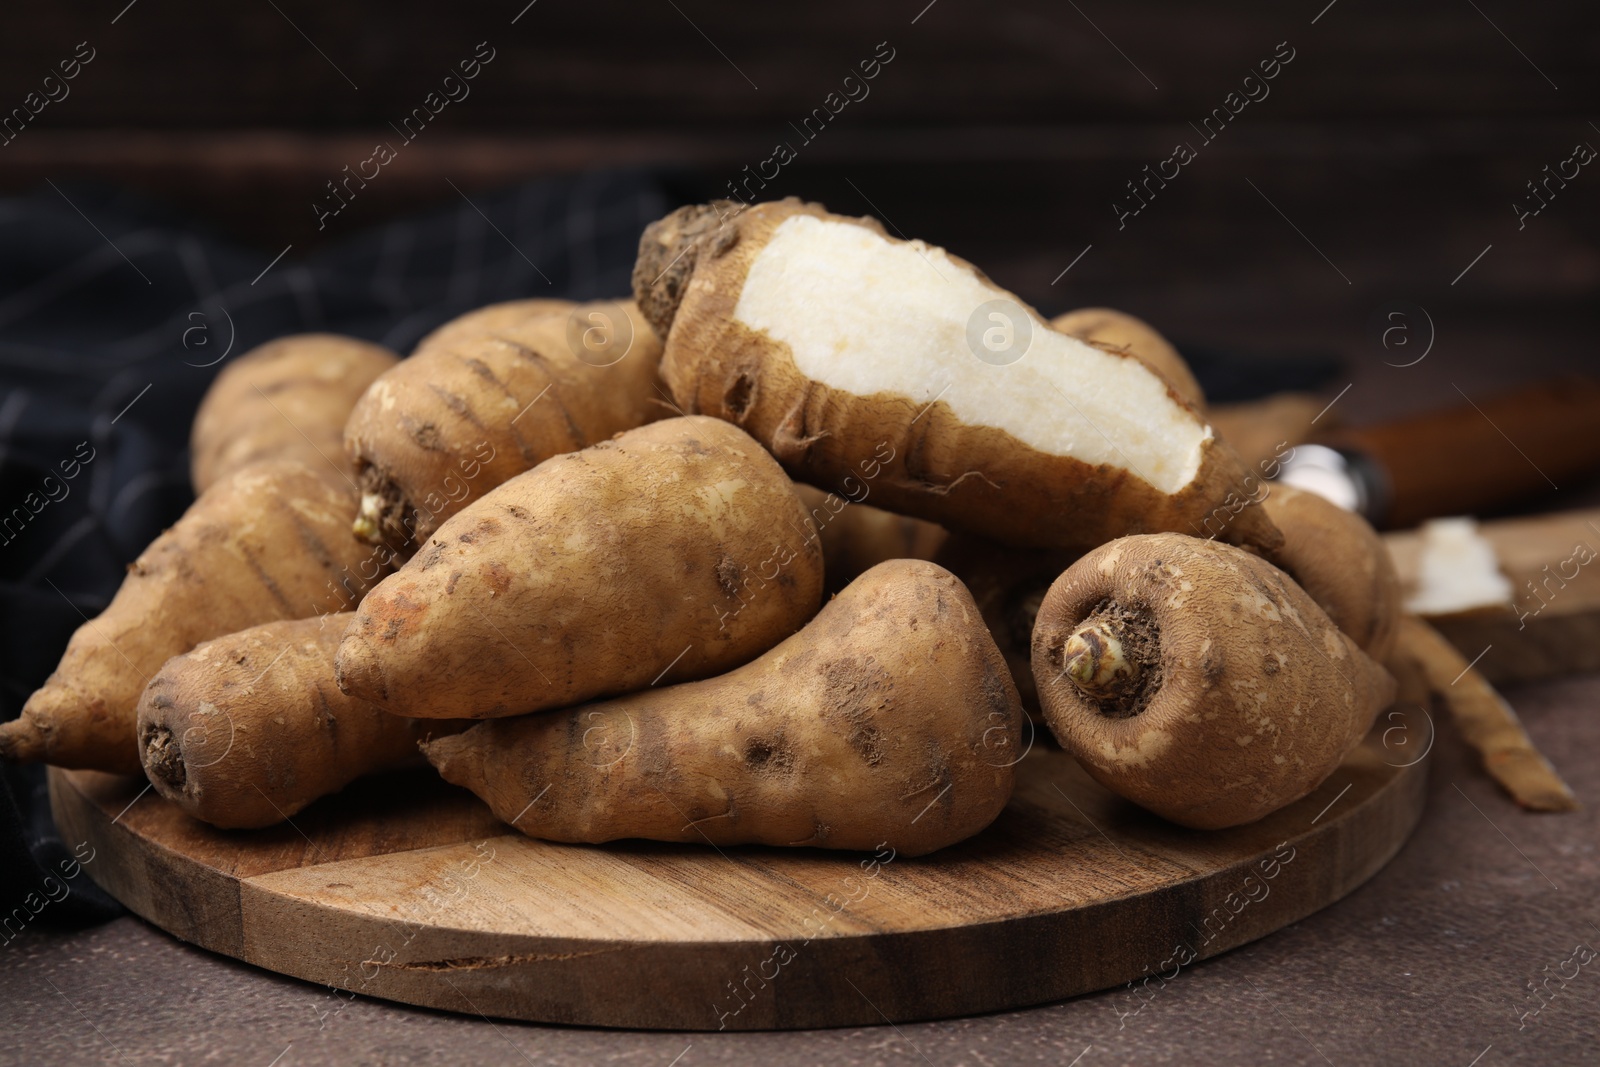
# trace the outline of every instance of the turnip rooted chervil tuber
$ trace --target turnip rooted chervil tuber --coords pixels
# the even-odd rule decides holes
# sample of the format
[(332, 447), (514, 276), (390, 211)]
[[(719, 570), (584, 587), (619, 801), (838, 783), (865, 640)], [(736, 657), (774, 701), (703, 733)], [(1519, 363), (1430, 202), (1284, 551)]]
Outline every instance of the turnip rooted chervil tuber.
[(502, 818), (527, 835), (558, 841), (596, 843), (628, 838), (725, 845), (749, 843), (865, 850), (887, 843), (903, 855), (922, 855), (977, 834), (997, 816), (1011, 795), (1020, 737), (1020, 706), (1007, 669), (966, 589), (946, 570), (925, 561), (895, 560), (873, 567), (828, 603), (805, 628), (750, 664), (718, 677), (537, 716), (491, 721), (423, 746), (446, 779), (475, 791)]
[(966, 262), (936, 247), (889, 237), (875, 220), (846, 218), (792, 199), (739, 210), (730, 203), (685, 208), (648, 227), (634, 274), (635, 300), (665, 342), (661, 372), (681, 408), (734, 421), (767, 446), (796, 479), (835, 491), (846, 477), (871, 477), (875, 504), (1011, 544), (1037, 547), (1088, 548), (1123, 534), (1158, 530), (1201, 531), (1269, 551), (1281, 540), (1268, 517), (1246, 499), (1245, 473), (1235, 454), (1166, 380), (1127, 350), (1098, 347), (1050, 328), (1038, 314)]
[(1108, 789), (1174, 822), (1203, 830), (1251, 822), (1306, 795), (1338, 767), (1394, 696), (1394, 679), (1340, 630), (1305, 592), (1280, 570), (1239, 548), (1181, 535), (1159, 534), (1118, 539), (1084, 556), (1055, 581), (1039, 608), (1033, 639), (1033, 667), (1043, 712), (1052, 731), (1091, 776)]
[(434, 718), (488, 718), (545, 710), (651, 685), (705, 677), (749, 661), (798, 629), (818, 609), (822, 588), (822, 558), (808, 515), (783, 470), (752, 438), (726, 422), (704, 417), (665, 419), (580, 451), (558, 456), (500, 486), (447, 521), (406, 565), (363, 599), (336, 657), (340, 687), (401, 715)]
[(531, 320), (557, 315), (568, 317), (577, 305), (570, 300), (547, 298), (530, 298), (487, 305), (470, 311), (442, 324), (418, 341), (412, 353), (413, 358), (434, 349), (447, 349), (482, 338), (494, 336), (502, 331), (518, 329)]
[(209, 641), (168, 661), (145, 689), (138, 708), (138, 742), (146, 774), (157, 791), (192, 816), (222, 828), (254, 828), (280, 823), (320, 797), (337, 791), (363, 775), (418, 761), (417, 744), (428, 737), (461, 728), (460, 722), (406, 720), (339, 691), (334, 680), (334, 655), (349, 614), (268, 623)]
[(629, 302), (604, 302), (570, 307), (554, 301), (526, 301), (482, 309), (441, 326), (413, 355), (375, 381), (351, 411), (344, 438), (363, 495), (354, 530), (361, 539), (386, 545), (404, 558), (425, 542), (444, 521), (503, 482), (555, 455), (581, 449), (670, 413), (658, 377), (659, 343)]
[(1381, 663), (1395, 647), (1401, 608), (1401, 585), (1386, 545), (1365, 519), (1316, 494), (1282, 484), (1274, 484), (1262, 504), (1284, 535), (1285, 542), (1277, 554), (1279, 563), (1357, 646)]
[(348, 605), (384, 567), (384, 561), (349, 532), (356, 492), (338, 474), (289, 461), (274, 461), (245, 467), (212, 486), (134, 561), (111, 604), (76, 630), (55, 671), (28, 700), (19, 719), (0, 725), (0, 754), (10, 759), (133, 774), (141, 772), (135, 732), (137, 702), (146, 683), (170, 657), (190, 650), (200, 642), (271, 620), (302, 617)]
[(318, 470), (349, 476), (351, 468), (343, 447), (343, 430), (353, 406), (374, 380), (398, 363), (398, 356), (382, 346), (335, 334), (303, 334), (283, 337), (262, 345), (228, 363), (209, 387), (195, 416), (190, 441), (192, 486), (198, 495), (243, 467), (266, 460), (294, 459)]

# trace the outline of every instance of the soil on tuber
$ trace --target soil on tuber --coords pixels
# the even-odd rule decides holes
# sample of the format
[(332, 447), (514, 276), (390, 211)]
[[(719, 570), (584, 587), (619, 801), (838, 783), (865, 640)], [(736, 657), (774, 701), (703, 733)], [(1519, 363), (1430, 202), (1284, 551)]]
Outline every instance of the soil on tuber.
[(542, 715), (487, 722), (423, 746), (445, 779), (473, 790), (504, 820), (527, 835), (558, 841), (596, 843), (628, 838), (725, 845), (755, 844), (865, 850), (887, 843), (902, 855), (922, 855), (977, 834), (997, 816), (1011, 795), (1019, 752), (1021, 717), (1016, 691), (970, 597), (955, 576), (926, 561), (894, 560), (872, 568), (826, 605), (805, 628), (760, 658), (721, 676)]
[(344, 438), (362, 493), (356, 535), (407, 558), (452, 516), (500, 484), (555, 455), (576, 451), (671, 413), (658, 374), (660, 344), (631, 303), (607, 302), (574, 306), (569, 312), (555, 301), (544, 311), (497, 312), (492, 307), (445, 326), (412, 356), (375, 381), (351, 412)]
[(169, 658), (194, 648), (198, 643), (268, 621), (298, 618), (349, 608), (388, 562), (350, 534), (349, 523), (355, 507), (355, 491), (342, 479), (292, 461), (277, 461), (246, 467), (210, 488), (129, 566), (127, 576), (106, 610), (76, 630), (55, 672), (28, 699), (19, 718), (0, 726), (0, 756), (19, 761), (42, 761), (65, 767), (138, 774), (141, 767), (135, 728), (137, 702), (147, 682)]
[(1306, 795), (1332, 773), (1394, 697), (1395, 682), (1380, 664), (1363, 652), (1291, 578), (1259, 557), (1225, 544), (1174, 534), (1123, 537), (1085, 555), (1053, 584), (1041, 605), (1033, 637), (1033, 667), (1044, 714), (1055, 736), (1103, 786), (1167, 819), (1193, 828), (1216, 829), (1254, 821)]
[(807, 513), (782, 469), (755, 441), (730, 424), (701, 416), (656, 422), (582, 451), (558, 456), (502, 485), (446, 522), (416, 555), (363, 600), (337, 654), (338, 679), (345, 690), (406, 716), (488, 718), (545, 710), (661, 683), (705, 677), (745, 663), (800, 628), (819, 607), (823, 578), (821, 553)]
[(337, 791), (364, 775), (418, 762), (418, 742), (464, 727), (463, 722), (407, 720), (340, 692), (334, 680), (334, 656), (349, 614), (273, 622), (211, 640), (167, 661), (145, 689), (139, 702), (137, 734), (144, 770), (156, 791), (193, 817), (222, 828), (257, 828), (287, 820), (314, 800)]

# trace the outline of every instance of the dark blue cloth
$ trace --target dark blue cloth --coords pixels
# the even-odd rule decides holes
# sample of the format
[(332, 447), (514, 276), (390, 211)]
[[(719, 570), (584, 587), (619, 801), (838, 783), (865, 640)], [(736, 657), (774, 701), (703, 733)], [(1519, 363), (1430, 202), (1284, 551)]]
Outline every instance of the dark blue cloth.
[[(521, 297), (603, 298), (627, 294), (641, 229), (677, 204), (656, 177), (639, 173), (596, 173), (463, 198), (429, 215), (387, 225), (310, 254), (245, 248), (209, 234), (169, 210), (103, 188), (47, 184), (30, 197), (0, 200), (0, 603), (0, 719), (10, 719), (53, 669), (74, 628), (106, 607), (131, 560), (190, 504), (186, 441), (199, 398), (226, 361), (284, 333), (331, 331), (374, 340), (405, 354), (431, 328), (474, 307)], [(51, 823), (42, 767), (0, 767), (0, 915), (8, 915), (72, 854)], [(85, 878), (75, 878), (70, 895), (40, 911), (39, 923), (70, 924), (105, 920), (121, 910)]]

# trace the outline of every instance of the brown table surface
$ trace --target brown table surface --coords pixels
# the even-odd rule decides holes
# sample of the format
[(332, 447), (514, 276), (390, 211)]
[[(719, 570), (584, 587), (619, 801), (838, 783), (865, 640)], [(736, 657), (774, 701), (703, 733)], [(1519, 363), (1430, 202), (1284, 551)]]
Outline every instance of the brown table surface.
[[(327, 990), (187, 946), (133, 917), (75, 933), (29, 931), (0, 950), (0, 1064), (84, 1063), (405, 1064), (488, 1063), (673, 1065), (914, 1063), (936, 1065), (1158, 1063), (1303, 1064), (1404, 1063), (1415, 1064), (1592, 1063), (1600, 1059), (1600, 958), (1563, 983), (1549, 976), (1572, 969), (1575, 946), (1600, 946), (1600, 862), (1595, 805), (1600, 795), (1600, 676), (1551, 681), (1507, 691), (1535, 739), (1560, 767), (1585, 809), (1561, 816), (1525, 814), (1503, 797), (1445, 725), (1430, 758), (1429, 806), (1413, 839), (1389, 866), (1343, 902), (1255, 943), (1187, 969), (1142, 1007), (1123, 989), (1015, 1012), (920, 1024), (815, 1031), (739, 1034), (606, 1031), (485, 1020), (360, 998), (342, 1006)], [(1527, 983), (1549, 979), (1543, 1007)]]

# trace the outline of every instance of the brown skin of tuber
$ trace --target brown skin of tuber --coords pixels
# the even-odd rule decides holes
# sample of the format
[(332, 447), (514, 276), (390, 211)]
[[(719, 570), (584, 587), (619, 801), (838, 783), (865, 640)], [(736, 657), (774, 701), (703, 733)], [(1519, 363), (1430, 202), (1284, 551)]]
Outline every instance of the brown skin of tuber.
[(356, 405), (345, 428), (345, 441), (363, 497), (356, 535), (407, 558), (448, 519), (497, 486), (553, 456), (578, 450), (671, 413), (658, 374), (660, 344), (636, 308), (627, 301), (579, 305), (567, 312), (556, 302), (544, 313), (482, 309), (476, 322), (459, 320), (444, 327), (412, 356), (375, 381)]
[(582, 451), (559, 456), (497, 488), (444, 524), (420, 552), (363, 600), (336, 657), (340, 686), (401, 716), (490, 718), (551, 709), (649, 686), (718, 674), (748, 661), (800, 628), (819, 607), (823, 581), (821, 552), (792, 484), (771, 456), (739, 429), (719, 420), (693, 416), (654, 423)]
[(642, 237), (632, 279), (635, 301), (659, 338), (665, 339), (669, 333), (685, 291), (703, 250), (710, 248), (710, 255), (737, 239), (738, 232), (731, 224), (745, 208), (744, 204), (725, 199), (705, 204), (685, 205), (649, 226)]
[(1387, 660), (1396, 645), (1403, 590), (1385, 543), (1364, 518), (1312, 493), (1282, 484), (1272, 484), (1262, 505), (1283, 533), (1285, 541), (1275, 560), (1326, 612), (1331, 620), (1364, 651), (1380, 662)]
[(1456, 647), (1423, 619), (1408, 614), (1401, 619), (1395, 659), (1410, 660), (1410, 666), (1421, 674), (1426, 696), (1415, 703), (1427, 707), (1436, 692), (1448, 708), (1461, 738), (1482, 756), (1484, 769), (1520, 805), (1533, 811), (1556, 812), (1577, 810), (1580, 804), (1570, 788), (1528, 735), (1512, 707)]
[(269, 460), (296, 460), (312, 468), (349, 476), (353, 473), (343, 448), (343, 429), (353, 407), (372, 382), (398, 362), (396, 354), (381, 346), (333, 334), (304, 334), (280, 338), (251, 350), (226, 365), (207, 391), (196, 414), (191, 435), (191, 480), (197, 496), (246, 465)]
[[(1360, 650), (1288, 576), (1259, 558), (1229, 546), (1173, 533), (1120, 538), (1086, 555), (1058, 578), (1041, 605), (1033, 641), (1034, 671), (1046, 719), (1057, 738), (1104, 787), (1173, 822), (1200, 829), (1217, 829), (1254, 821), (1306, 795), (1331, 774), (1367, 733), (1377, 713), (1392, 702), (1396, 683), (1379, 664)], [(1108, 626), (1129, 652), (1139, 648), (1137, 672), (1103, 689), (1084, 690), (1072, 680), (1065, 652), (1087, 623)]]
[(1020, 739), (1020, 706), (1006, 669), (964, 587), (947, 571), (924, 561), (894, 560), (871, 569), (825, 606), (805, 628), (756, 660), (726, 675), (542, 715), (493, 721), (423, 746), (444, 777), (479, 794), (499, 817), (527, 835), (551, 840), (596, 843), (628, 838), (726, 845), (753, 844), (870, 850), (887, 843), (902, 855), (923, 855), (976, 834), (995, 819), (1011, 795)]
[(356, 496), (346, 481), (294, 462), (280, 461), (247, 467), (212, 487), (135, 560), (111, 604), (75, 632), (56, 670), (26, 702), (20, 718), (0, 726), (0, 755), (18, 761), (42, 761), (65, 767), (137, 774), (141, 767), (135, 727), (137, 702), (149, 678), (171, 657), (188, 651), (203, 641), (272, 620), (296, 618), (348, 606), (366, 590), (367, 577), (383, 574), (385, 560), (349, 533)]
[(518, 327), (532, 319), (554, 316), (568, 316), (577, 305), (570, 300), (534, 298), (492, 304), (468, 312), (444, 323), (418, 341), (412, 352), (412, 358), (435, 348), (447, 349)]
[[(836, 486), (868, 464), (877, 506), (1020, 547), (1084, 549), (1129, 532), (1199, 528), (1245, 483), (1247, 474), (1230, 447), (1214, 437), (1204, 441), (1195, 476), (1172, 493), (1161, 491), (1135, 472), (1036, 449), (1001, 429), (963, 421), (943, 399), (925, 405), (893, 392), (859, 396), (803, 375), (788, 345), (744, 324), (735, 314), (752, 265), (780, 226), (795, 215), (854, 225), (881, 236), (884, 228), (874, 219), (849, 219), (792, 198), (720, 214), (717, 204), (681, 210), (647, 228), (641, 240), (634, 296), (659, 328), (667, 327), (660, 371), (681, 410), (735, 422), (768, 448), (797, 482)], [(1248, 505), (1230, 510), (1220, 536), (1270, 553), (1281, 537), (1259, 507)], [(1126, 350), (1101, 348), (1110, 355), (1147, 366)], [(982, 278), (974, 266), (951, 255), (949, 263)], [(1168, 393), (1204, 421), (1169, 384)]]
[(193, 817), (221, 828), (257, 828), (287, 820), (315, 799), (336, 792), (366, 774), (415, 763), (419, 741), (463, 728), (466, 723), (406, 720), (338, 691), (332, 661), (349, 613), (269, 623), (203, 643), (187, 653), (170, 659), (145, 689), (138, 708), (138, 740), (146, 774), (157, 791)]

